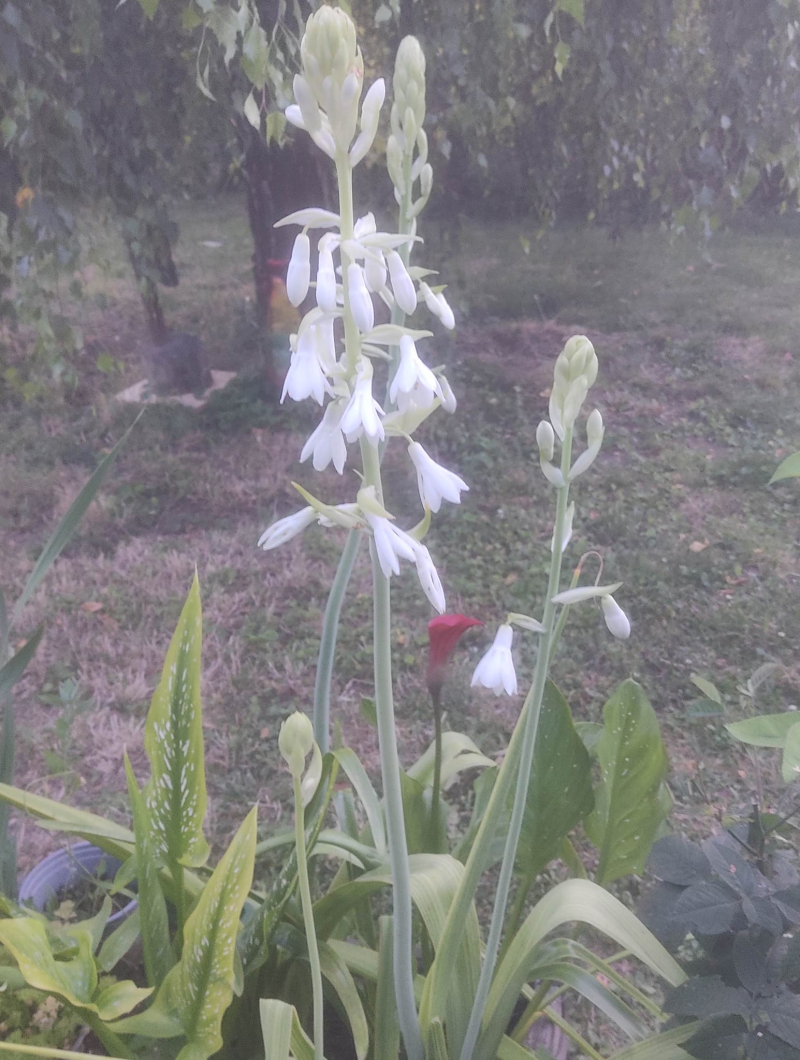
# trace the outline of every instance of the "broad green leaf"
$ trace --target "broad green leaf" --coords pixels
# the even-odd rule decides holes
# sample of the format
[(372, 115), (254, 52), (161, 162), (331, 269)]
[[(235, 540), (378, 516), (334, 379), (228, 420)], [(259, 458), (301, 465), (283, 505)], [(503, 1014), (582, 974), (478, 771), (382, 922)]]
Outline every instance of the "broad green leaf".
[(290, 1052), (294, 1010), (292, 1006), (282, 1001), (274, 999), (261, 999), (259, 1003), (261, 1025), (264, 1047), (264, 1060), (289, 1060)]
[(574, 727), (569, 706), (561, 693), (552, 682), (548, 681), (543, 700), (517, 858), (517, 868), (524, 878), (533, 879), (559, 852), (561, 841), (594, 807), (591, 759)]
[(98, 979), (96, 966), (92, 954), (92, 936), (90, 931), (82, 926), (71, 928), (64, 934), (73, 945), (71, 957), (62, 954), (56, 959), (48, 939), (46, 926), (42, 921), (32, 917), (21, 917), (16, 919), (0, 921), (0, 941), (17, 961), (21, 973), (29, 985), (62, 998), (71, 1005), (97, 1015), (101, 1020), (110, 1020), (129, 1012), (153, 992), (148, 989), (139, 988), (129, 981), (118, 982), (97, 994)]
[(517, 932), (496, 972), (487, 1001), (484, 1027), (474, 1060), (485, 1060), (494, 1056), (523, 984), (531, 977), (539, 959), (541, 943), (550, 932), (568, 922), (577, 921), (591, 925), (631, 952), (672, 985), (682, 983), (686, 977), (669, 953), (625, 906), (601, 887), (591, 881), (572, 879), (557, 885), (539, 901)]
[(165, 660), (161, 679), (154, 695), (146, 721), (144, 744), (151, 766), (151, 777), (143, 791), (150, 817), (155, 858), (191, 867), (202, 866), (208, 858), (209, 848), (202, 831), (207, 802), (204, 769), (204, 755), (200, 693), (202, 624), (199, 584), (196, 572), (191, 589), (180, 617)]
[(175, 963), (170, 938), (167, 909), (152, 845), (150, 819), (143, 795), (140, 791), (126, 751), (124, 761), (129, 798), (132, 811), (135, 839), (135, 860), (138, 886), (139, 904), (138, 910), (140, 921), (144, 964), (148, 985), (158, 988)]
[(406, 836), (408, 852), (412, 854), (431, 853), (443, 853), (447, 846), (445, 826), (447, 811), (446, 805), (440, 798), (440, 811), (438, 815), (436, 835), (432, 834), (431, 822), (432, 790), (424, 786), (420, 781), (413, 779), (407, 774), (401, 771), (401, 788)]
[(385, 857), (387, 849), (385, 832), (382, 812), (378, 796), (358, 757), (351, 748), (341, 748), (331, 752), (347, 775), (366, 812), (375, 848), (381, 857)]
[(789, 729), (784, 747), (782, 762), (782, 776), (784, 781), (788, 783), (794, 780), (800, 780), (800, 718), (796, 724)]
[(38, 647), (44, 632), (43, 623), (26, 642), (22, 648), (0, 668), (0, 702), (6, 699), (17, 682), (22, 676), (28, 664), (33, 657)]
[(125, 860), (133, 853), (134, 835), (129, 829), (86, 811), (75, 809), (50, 799), (27, 792), (13, 786), (0, 783), (0, 800), (5, 802), (40, 819), (41, 826), (78, 835), (95, 844), (108, 853)]
[(205, 1060), (222, 1047), (221, 1022), (233, 996), (235, 944), (242, 910), (252, 882), (254, 868), (257, 809), (253, 807), (211, 876), (185, 926), (183, 951), (179, 963), (172, 968), (164, 980), (150, 1009), (138, 1016), (124, 1021), (116, 1028), (123, 1033), (148, 1033), (148, 1020), (162, 1018), (165, 1028), (177, 1023), (187, 1040), (177, 1060)]
[(784, 459), (773, 474), (768, 484), (771, 484), (789, 478), (795, 478), (800, 477), (800, 452), (797, 452)]
[(689, 679), (704, 695), (708, 699), (717, 704), (722, 704), (721, 696), (715, 685), (710, 681), (698, 675), (693, 673)]
[(789, 731), (800, 719), (800, 715), (796, 711), (776, 714), (762, 715), (726, 725), (728, 732), (736, 739), (749, 745), (769, 747), (783, 747)]
[(24, 607), (34, 594), (50, 567), (73, 537), (83, 516), (103, 484), (117, 456), (126, 443), (131, 432), (138, 421), (138, 417), (125, 432), (110, 452), (105, 456), (73, 502), (47, 543), (28, 578), (21, 595), (14, 607), (11, 618), (12, 627)]
[(628, 680), (619, 686), (604, 707), (604, 730), (596, 747), (603, 777), (595, 792), (595, 809), (585, 822), (587, 833), (600, 852), (596, 881), (605, 885), (626, 874), (642, 872), (667, 810), (662, 788), (668, 765), (655, 713), (638, 683)]
[(351, 974), (346, 964), (331, 946), (324, 942), (319, 945), (320, 966), (322, 974), (329, 982), (339, 998), (348, 1021), (356, 1053), (357, 1060), (364, 1060), (369, 1046), (369, 1030), (362, 1002)]
[(583, 29), (585, 26), (584, 0), (557, 0), (557, 6), (558, 10), (563, 11), (571, 15), (579, 24)]
[[(462, 733), (447, 731), (442, 734), (442, 753), (441, 780), (443, 788), (461, 772), (470, 769), (492, 768), (496, 765), (492, 760), (485, 756), (470, 738)], [(435, 743), (432, 743), (418, 760), (408, 770), (408, 776), (426, 786), (430, 786), (433, 781), (435, 750)]]

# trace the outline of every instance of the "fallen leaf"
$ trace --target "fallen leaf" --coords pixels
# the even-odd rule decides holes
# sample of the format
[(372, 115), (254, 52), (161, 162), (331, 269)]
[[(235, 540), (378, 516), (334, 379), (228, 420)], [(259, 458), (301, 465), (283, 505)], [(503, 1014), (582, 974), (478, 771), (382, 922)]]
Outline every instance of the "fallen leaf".
[(710, 542), (707, 540), (703, 541), (694, 541), (690, 544), (689, 549), (694, 553), (699, 553), (709, 547)]
[(270, 726), (264, 726), (260, 731), (259, 735), (261, 739), (265, 739), (269, 738), (270, 734)]
[(80, 605), (80, 609), (87, 612), (94, 613), (100, 611), (104, 606), (102, 602), (96, 601), (87, 601)]
[(511, 585), (515, 583), (518, 579), (518, 574), (513, 572), (509, 574), (504, 578), (504, 584)]

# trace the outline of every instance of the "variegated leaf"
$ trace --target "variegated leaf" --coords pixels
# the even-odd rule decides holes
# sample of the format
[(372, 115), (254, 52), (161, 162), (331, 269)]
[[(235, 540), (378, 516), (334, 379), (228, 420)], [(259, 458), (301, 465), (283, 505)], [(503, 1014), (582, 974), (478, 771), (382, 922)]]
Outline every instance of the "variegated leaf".
[(151, 767), (151, 778), (143, 791), (151, 821), (154, 855), (161, 861), (195, 867), (205, 864), (209, 850), (202, 828), (207, 806), (200, 692), (202, 621), (198, 578), (196, 574), (171, 642), (159, 684), (155, 692), (147, 718), (144, 743)]

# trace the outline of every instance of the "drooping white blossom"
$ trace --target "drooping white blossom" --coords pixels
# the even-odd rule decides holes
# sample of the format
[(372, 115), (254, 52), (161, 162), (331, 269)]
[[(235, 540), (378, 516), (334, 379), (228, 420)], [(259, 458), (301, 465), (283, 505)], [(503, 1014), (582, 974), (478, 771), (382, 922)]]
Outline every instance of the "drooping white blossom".
[(457, 407), (457, 401), (454, 393), (446, 377), (440, 374), (438, 378), (441, 391), (441, 403), (443, 410), (449, 414), (455, 414)]
[(292, 305), (296, 307), (300, 305), (307, 295), (310, 283), (310, 241), (308, 236), (304, 231), (296, 236), (287, 272), (286, 288), (288, 297)]
[(318, 267), (316, 281), (316, 298), (318, 306), (326, 313), (333, 313), (336, 308), (336, 279), (331, 249), (324, 238), (320, 241)]
[(415, 562), (420, 583), (430, 603), (441, 614), (446, 610), (446, 603), (442, 584), (427, 547), (418, 542), (414, 542)]
[(460, 503), (460, 493), (469, 490), (468, 485), (457, 475), (433, 460), (422, 446), (415, 441), (408, 446), (408, 451), (417, 473), (418, 486), (421, 499), (434, 513), (439, 512), (443, 498), (455, 504)]
[(400, 360), (389, 390), (390, 399), (402, 411), (412, 400), (411, 396), (417, 386), (414, 403), (424, 407), (430, 406), (436, 396), (441, 396), (441, 388), (435, 375), (420, 359), (414, 342), (407, 334), (400, 339)]
[(372, 366), (365, 357), (359, 367), (357, 381), (340, 423), (341, 428), (350, 443), (364, 435), (374, 447), (386, 436), (382, 420), (383, 410), (375, 400), (372, 393)]
[(316, 471), (322, 471), (332, 462), (338, 473), (342, 475), (347, 456), (347, 447), (341, 427), (341, 421), (346, 407), (344, 400), (335, 400), (328, 404), (321, 421), (306, 442), (301, 453), (301, 463), (312, 457), (312, 465)]
[(347, 273), (349, 289), (350, 307), (353, 318), (357, 326), (362, 333), (370, 332), (374, 325), (374, 308), (371, 296), (367, 288), (362, 267), (355, 262), (351, 262), (347, 268)]
[(429, 311), (439, 319), (445, 328), (452, 330), (455, 326), (455, 319), (451, 308), (442, 292), (434, 292), (427, 283), (422, 282), (420, 285), (420, 292)]
[(285, 379), (281, 399), (282, 404), (287, 395), (297, 402), (312, 397), (321, 405), (329, 388), (319, 357), (319, 342), (318, 325), (310, 325), (297, 340), (297, 347), (292, 355), (289, 369)]
[(364, 269), (366, 282), (368, 289), (376, 293), (381, 292), (386, 285), (387, 279), (387, 267), (385, 258), (382, 252), (378, 249), (373, 249), (366, 253)]
[(314, 522), (317, 516), (312, 506), (308, 506), (295, 513), (273, 523), (259, 538), (258, 546), (266, 551), (278, 547), (303, 531)]
[(630, 622), (626, 614), (610, 594), (601, 598), (601, 605), (606, 626), (615, 638), (625, 640), (630, 636), (631, 628)]
[(471, 687), (481, 686), (492, 690), (498, 696), (504, 691), (509, 695), (515, 695), (517, 691), (517, 680), (511, 650), (513, 639), (513, 628), (505, 623), (499, 627), (493, 644), (479, 662), (473, 674)]
[(409, 315), (415, 311), (417, 304), (417, 297), (413, 282), (399, 254), (394, 249), (387, 254), (387, 263), (393, 292), (398, 305), (403, 312)]
[(400, 574), (400, 558), (414, 562), (416, 559), (413, 539), (405, 532), (396, 527), (391, 520), (383, 516), (365, 513), (366, 519), (373, 532), (375, 547), (380, 567), (385, 577), (389, 578), (393, 574)]

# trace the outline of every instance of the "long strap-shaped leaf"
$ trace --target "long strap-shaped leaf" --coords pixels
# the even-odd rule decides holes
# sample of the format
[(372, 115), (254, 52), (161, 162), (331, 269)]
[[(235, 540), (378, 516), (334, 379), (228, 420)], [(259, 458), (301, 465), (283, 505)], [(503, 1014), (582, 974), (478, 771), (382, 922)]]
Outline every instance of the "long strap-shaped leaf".
[(20, 650), (0, 668), (0, 702), (4, 701), (13, 687), (22, 676), (28, 664), (33, 657), (40, 643), (44, 630), (45, 625), (41, 624)]
[(154, 695), (147, 717), (144, 743), (151, 767), (151, 777), (144, 791), (151, 823), (155, 855), (169, 864), (196, 867), (204, 864), (210, 850), (202, 831), (207, 804), (200, 692), (202, 624), (199, 584), (196, 572), (165, 660), (161, 679)]
[(577, 921), (592, 925), (631, 952), (672, 985), (677, 985), (685, 979), (685, 974), (661, 944), (622, 903), (596, 884), (588, 880), (572, 879), (559, 884), (539, 901), (518, 931), (497, 971), (488, 997), (483, 1031), (475, 1054), (476, 1060), (487, 1060), (494, 1057), (520, 991), (537, 962), (537, 952), (543, 939), (553, 930), (568, 922)]
[(113, 448), (103, 459), (77, 496), (49, 539), (35, 565), (13, 610), (10, 623), (12, 627), (25, 606), (33, 596), (50, 567), (73, 537), (84, 514), (99, 491), (120, 451), (125, 445), (131, 432), (138, 421), (139, 415), (125, 432)]
[(265, 1060), (289, 1060), (290, 1055), (297, 1060), (314, 1060), (314, 1045), (303, 1030), (295, 1008), (287, 1003), (276, 999), (262, 999), (259, 1004), (265, 1052)]
[(256, 810), (255, 806), (245, 820), (208, 881), (185, 927), (183, 952), (179, 963), (173, 967), (164, 980), (150, 1009), (115, 1026), (117, 1032), (153, 1034), (152, 1024), (160, 1023), (168, 1033), (170, 1026), (177, 1027), (187, 1039), (176, 1060), (205, 1060), (223, 1046), (221, 1022), (233, 996), (235, 943), (242, 909), (252, 883), (256, 836)]
[(387, 850), (386, 839), (382, 812), (380, 802), (373, 786), (360, 761), (352, 749), (344, 747), (331, 752), (344, 770), (351, 782), (362, 803), (368, 819), (374, 845), (381, 858), (385, 858)]
[(144, 799), (140, 791), (126, 751), (124, 758), (125, 770), (134, 826), (140, 923), (145, 970), (148, 984), (153, 987), (158, 988), (174, 964), (174, 959), (170, 939), (166, 903), (152, 846), (150, 819)]
[(697, 1020), (651, 1037), (644, 1041), (633, 1044), (613, 1054), (608, 1060), (691, 1060), (690, 1054), (681, 1048), (682, 1044), (690, 1039), (696, 1032), (701, 1025)]

